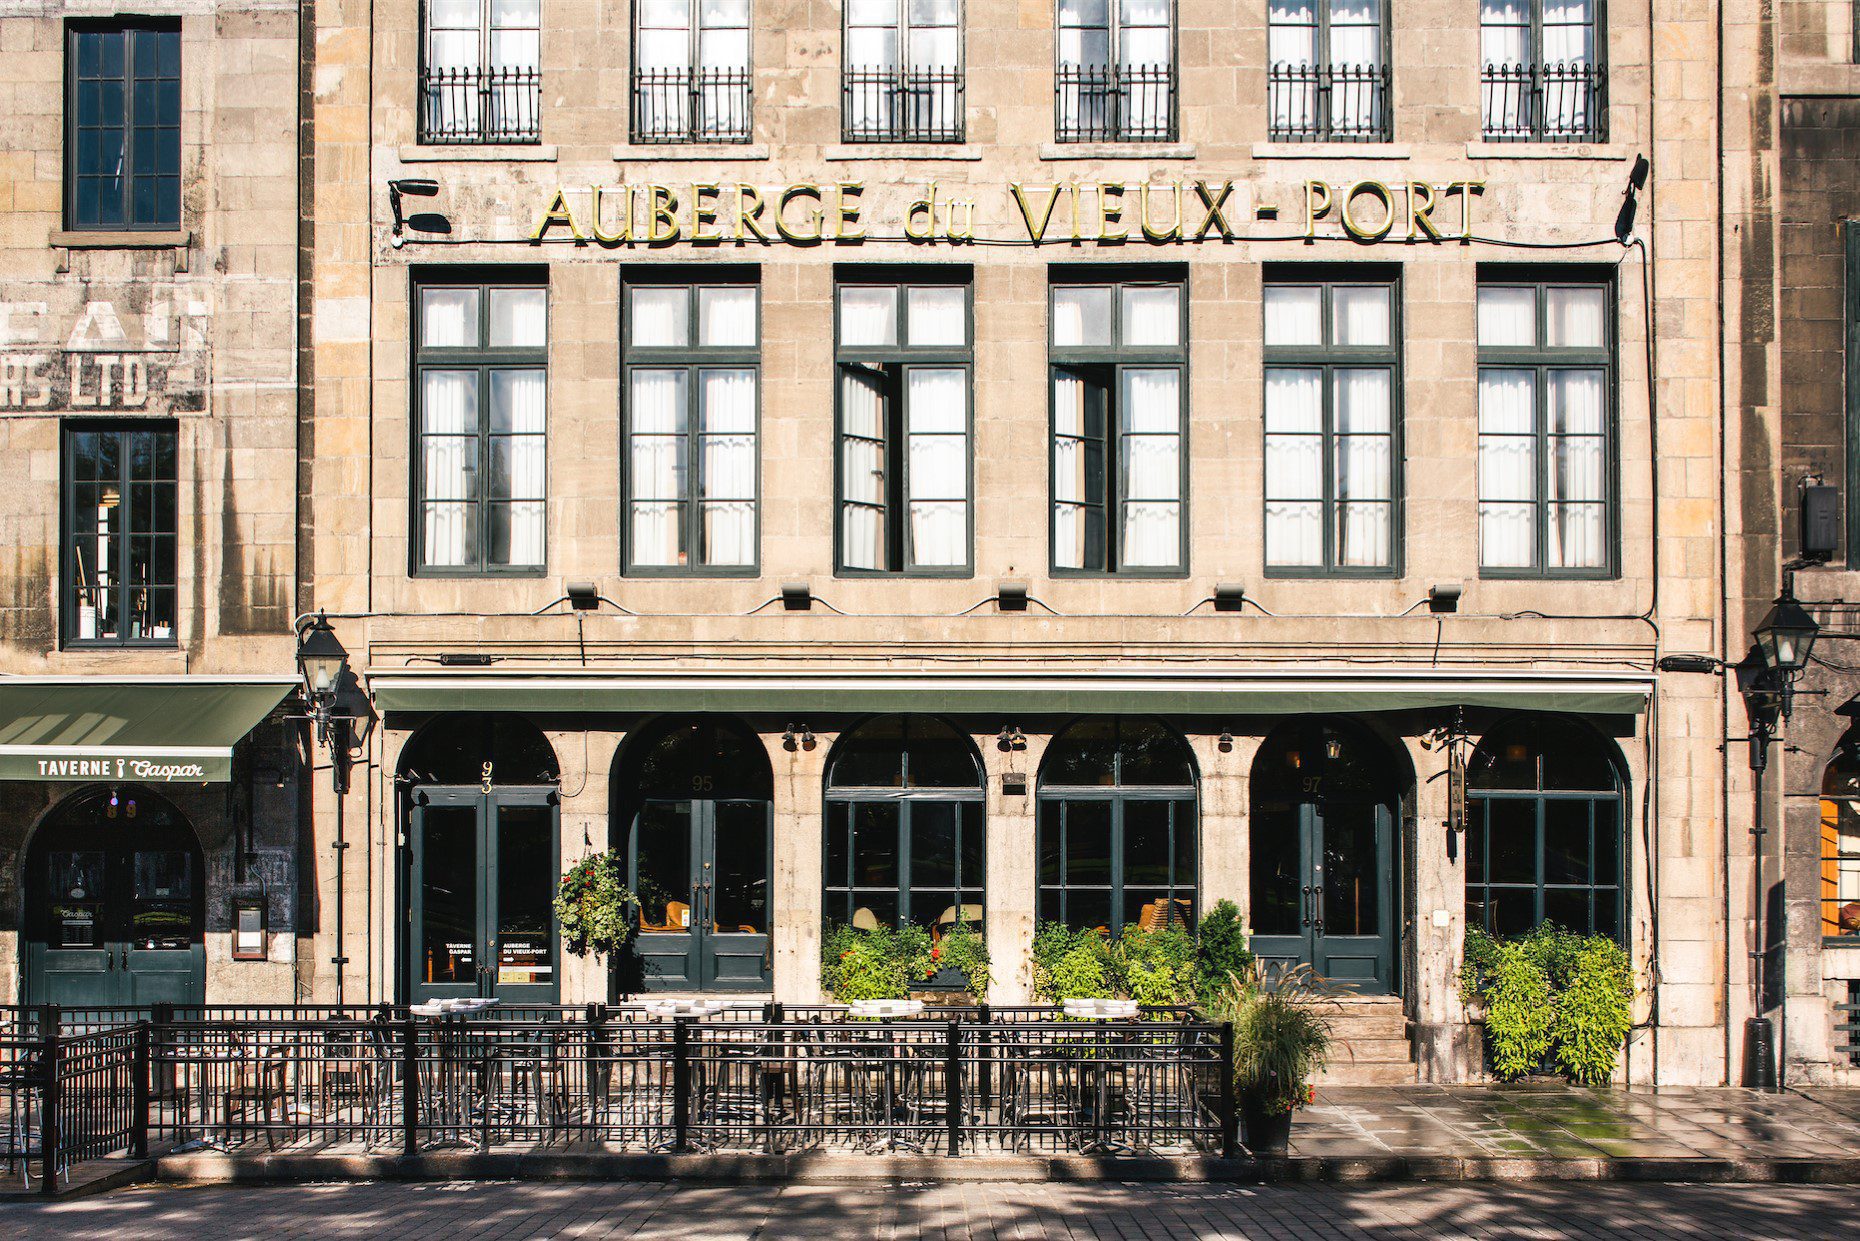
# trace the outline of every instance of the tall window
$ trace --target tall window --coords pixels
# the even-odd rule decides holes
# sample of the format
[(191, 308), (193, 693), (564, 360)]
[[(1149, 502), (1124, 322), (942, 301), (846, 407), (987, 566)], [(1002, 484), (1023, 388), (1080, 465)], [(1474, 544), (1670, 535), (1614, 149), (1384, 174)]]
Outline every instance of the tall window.
[(1288, 279), (1270, 281), (1265, 287), (1265, 463), (1266, 563), (1269, 570), (1383, 574), (1395, 571), (1398, 440), (1395, 408), (1399, 374), (1395, 324), (1396, 286), (1391, 282), (1341, 284)]
[(1037, 864), (1040, 920), (1117, 933), (1125, 926), (1193, 925), (1196, 916), (1197, 860), (1197, 805), (1194, 760), (1182, 738), (1154, 720), (1113, 718), (1077, 722), (1053, 740), (1043, 761), (1038, 789)]
[(843, 72), (843, 134), (845, 141), (962, 141), (964, 134), (964, 86), (961, 0), (846, 0)]
[(1860, 944), (1860, 753), (1856, 749), (1856, 740), (1851, 734), (1842, 744), (1824, 772), (1821, 795), (1820, 924), (1823, 938), (1842, 938), (1847, 944)]
[(533, 143), (540, 140), (540, 0), (425, 0), (419, 141), (432, 144)]
[(545, 564), (547, 286), (526, 270), (509, 278), (457, 283), (435, 279), (415, 283), (415, 398), (416, 472), (414, 566), (423, 573), (541, 572)]
[(969, 287), (968, 283), (869, 283), (854, 277), (838, 287), (839, 428), (838, 485), (839, 502), (838, 569), (846, 573), (885, 572), (963, 574), (970, 572), (970, 379)]
[(1605, 140), (1605, 73), (1598, 36), (1597, 8), (1601, 0), (1481, 0), (1481, 41), (1483, 129), (1487, 141), (1597, 142)]
[(1270, 138), (1280, 141), (1376, 141), (1389, 139), (1388, 82), (1382, 0), (1272, 0), (1269, 5), (1268, 74)]
[(1517, 280), (1505, 276), (1481, 280), (1478, 295), (1480, 540), (1482, 569), (1489, 576), (1607, 576), (1613, 563), (1612, 476), (1613, 329), (1608, 284), (1599, 281)]
[(73, 230), (172, 230), (180, 227), (181, 147), (181, 33), (178, 19), (73, 21), (67, 24), (67, 122), (65, 172), (66, 220)]
[(827, 771), (825, 894), (827, 918), (861, 928), (915, 924), (939, 937), (960, 920), (979, 930), (983, 921), (985, 872), (982, 766), (971, 740), (939, 719), (895, 716), (876, 719), (847, 734), (836, 747)]
[(172, 645), (176, 640), (177, 431), (172, 424), (123, 425), (68, 423), (63, 432), (63, 555), (62, 630), (67, 645)]
[(1050, 329), (1053, 394), (1052, 517), (1053, 568), (1059, 572), (1178, 574), (1185, 570), (1186, 457), (1183, 449), (1186, 375), (1186, 319), (1182, 283), (1169, 280), (1054, 284), (1051, 290)]
[(748, 142), (751, 134), (750, 0), (634, 0), (633, 140), (638, 143)]
[(1519, 934), (1548, 921), (1579, 933), (1621, 937), (1624, 925), (1624, 791), (1604, 739), (1585, 724), (1557, 717), (1520, 717), (1484, 736), (1468, 764), (1469, 825), (1466, 842), (1466, 921), (1495, 935)]
[(753, 283), (702, 283), (628, 284), (625, 289), (625, 550), (629, 574), (753, 574), (758, 558), (758, 289)]
[(1061, 142), (1120, 141), (1173, 141), (1176, 136), (1176, 79), (1173, 0), (1057, 0), (1056, 139)]

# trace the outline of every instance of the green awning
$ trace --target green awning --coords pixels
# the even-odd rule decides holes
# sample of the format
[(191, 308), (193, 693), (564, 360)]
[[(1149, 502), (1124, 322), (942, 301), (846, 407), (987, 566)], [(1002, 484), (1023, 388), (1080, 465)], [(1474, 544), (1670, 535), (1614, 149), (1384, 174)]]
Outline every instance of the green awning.
[(178, 676), (118, 679), (50, 677), (0, 678), (0, 779), (65, 781), (118, 780), (158, 783), (222, 781), (230, 779), (233, 747), (296, 687), (295, 679)]
[(1130, 713), (1242, 715), (1390, 711), (1457, 706), (1541, 710), (1584, 714), (1631, 715), (1645, 711), (1652, 684), (1650, 674), (1631, 672), (1614, 675), (1498, 672), (1275, 670), (1247, 675), (1170, 670), (1106, 673), (889, 671), (864, 673), (579, 672), (570, 674), (384, 669), (369, 672), (368, 685), (380, 710), (425, 713), (476, 711), (549, 713), (620, 712), (900, 712), (1052, 714)]

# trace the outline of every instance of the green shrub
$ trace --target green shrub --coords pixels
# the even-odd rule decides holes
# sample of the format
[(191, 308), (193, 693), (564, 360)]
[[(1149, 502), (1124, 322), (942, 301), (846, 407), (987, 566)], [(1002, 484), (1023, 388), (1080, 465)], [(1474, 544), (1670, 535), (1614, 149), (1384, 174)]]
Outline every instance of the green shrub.
[(1255, 961), (1248, 944), (1246, 928), (1234, 901), (1223, 899), (1204, 915), (1198, 929), (1199, 946), (1198, 979), (1200, 1000), (1211, 1001), (1231, 980), (1246, 976)]
[(933, 972), (942, 969), (955, 969), (961, 971), (965, 979), (965, 989), (972, 998), (979, 1001), (985, 998), (991, 975), (989, 955), (984, 936), (981, 931), (968, 922), (959, 920), (930, 951)]
[(968, 991), (978, 998), (985, 993), (989, 975), (989, 958), (982, 934), (961, 923), (934, 946), (926, 929), (913, 925), (862, 930), (841, 924), (827, 926), (822, 939), (821, 980), (823, 989), (840, 1003), (874, 999), (904, 999), (946, 967), (962, 970), (968, 980)]
[(1495, 1076), (1510, 1081), (1536, 1071), (1550, 1048), (1555, 1011), (1549, 977), (1541, 964), (1519, 943), (1500, 943), (1493, 956), (1489, 973), (1485, 976), (1482, 995), (1486, 1008), (1486, 1039)]
[(1632, 966), (1627, 953), (1619, 944), (1599, 936), (1583, 940), (1569, 964), (1569, 974), (1558, 995), (1553, 1033), (1556, 1064), (1573, 1081), (1588, 1085), (1605, 1085), (1612, 1079), (1618, 1055), (1631, 1028), (1634, 989)]
[(1195, 938), (1177, 925), (1147, 930), (1133, 924), (1125, 926), (1119, 939), (1111, 946), (1112, 990), (1143, 1005), (1171, 1005), (1192, 1003), (1199, 995), (1199, 947)]
[(1622, 945), (1605, 936), (1581, 936), (1548, 922), (1523, 935), (1498, 941), (1476, 927), (1468, 931), (1460, 980), (1461, 1000), (1486, 1008), (1486, 1038), (1495, 1075), (1507, 1080), (1535, 1071), (1547, 1055), (1569, 1080), (1597, 1086), (1609, 1082), (1631, 1026), (1635, 985), (1631, 960)]
[(1108, 943), (1102, 935), (1090, 928), (1073, 931), (1061, 923), (1046, 922), (1037, 929), (1032, 952), (1033, 989), (1036, 996), (1051, 1003), (1059, 1003), (1070, 998), (1111, 998), (1115, 997), (1113, 968)]
[(614, 956), (628, 941), (634, 928), (634, 915), (641, 903), (625, 884), (625, 861), (620, 855), (610, 850), (587, 855), (562, 875), (552, 904), (567, 950), (582, 958), (591, 955)]

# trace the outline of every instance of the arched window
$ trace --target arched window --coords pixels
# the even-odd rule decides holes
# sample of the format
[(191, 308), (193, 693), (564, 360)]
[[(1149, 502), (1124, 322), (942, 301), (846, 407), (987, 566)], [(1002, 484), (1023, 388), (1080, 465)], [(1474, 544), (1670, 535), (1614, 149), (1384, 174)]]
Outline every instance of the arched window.
[(1820, 890), (1821, 932), (1824, 937), (1844, 937), (1860, 935), (1860, 736), (1847, 736), (1824, 772), (1821, 794), (1821, 853)]
[(1624, 848), (1624, 789), (1607, 741), (1586, 724), (1552, 715), (1510, 719), (1482, 738), (1468, 767), (1469, 826), (1466, 841), (1466, 918), (1494, 934), (1518, 934), (1549, 921), (1572, 931), (1621, 938), (1623, 928)]
[(826, 793), (825, 890), (827, 918), (865, 928), (916, 923), (938, 936), (958, 919), (980, 926), (983, 918), (985, 869), (982, 764), (971, 739), (939, 719), (919, 716), (892, 716), (869, 721), (840, 738), (828, 764)]
[(399, 770), (411, 783), (448, 786), (509, 785), (542, 785), (559, 783), (559, 766), (553, 748), (538, 726), (521, 716), (501, 713), (469, 713), (437, 717), (426, 724), (404, 745)]
[(1081, 720), (1053, 740), (1042, 765), (1038, 794), (1039, 918), (1079, 928), (1095, 927), (1116, 935), (1124, 925), (1193, 925), (1196, 909), (1198, 822), (1195, 768), (1192, 755), (1182, 737), (1154, 720), (1117, 718)]

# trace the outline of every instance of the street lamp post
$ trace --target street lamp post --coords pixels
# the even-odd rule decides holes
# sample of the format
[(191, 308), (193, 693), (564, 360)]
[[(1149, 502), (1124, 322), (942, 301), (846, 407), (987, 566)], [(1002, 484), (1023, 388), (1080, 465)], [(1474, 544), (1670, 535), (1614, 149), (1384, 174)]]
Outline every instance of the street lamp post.
[(349, 788), (350, 736), (351, 717), (335, 713), (337, 697), (347, 670), (347, 655), (323, 612), (298, 624), (296, 658), (303, 681), (303, 691), (316, 731), (317, 742), (329, 751), (335, 802), (336, 824), (335, 954), (330, 961), (335, 967), (335, 1000), (339, 1010), (344, 1003), (344, 974), (346, 970), (344, 894), (346, 871), (345, 800)]

